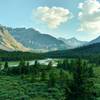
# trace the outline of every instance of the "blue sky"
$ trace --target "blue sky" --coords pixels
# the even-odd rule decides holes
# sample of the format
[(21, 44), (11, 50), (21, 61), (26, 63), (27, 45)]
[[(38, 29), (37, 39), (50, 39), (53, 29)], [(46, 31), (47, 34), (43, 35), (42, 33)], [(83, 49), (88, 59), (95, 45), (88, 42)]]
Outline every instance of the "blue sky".
[[(100, 26), (96, 27), (99, 23), (100, 21), (99, 17), (100, 11), (98, 11), (99, 7), (100, 0), (4, 0), (0, 0), (0, 24), (7, 26), (14, 27), (31, 27), (36, 29), (43, 33), (49, 34), (54, 36), (57, 37), (61, 37), (68, 38), (75, 37), (81, 40), (91, 40), (94, 38), (95, 38), (100, 35), (99, 30)], [(48, 17), (45, 21), (41, 20), (41, 16), (42, 18), (44, 17), (43, 13), (39, 15), (38, 15), (37, 10), (40, 6), (44, 11), (44, 7), (48, 7), (50, 12), (52, 8), (53, 10), (53, 7), (56, 7), (57, 10), (59, 10), (59, 8), (63, 8), (63, 10), (65, 10), (67, 9), (71, 18), (68, 18), (68, 20), (64, 22), (58, 22), (58, 25), (55, 23), (52, 24), (56, 24), (56, 28), (52, 28), (48, 26), (47, 19), (49, 20), (49, 24), (51, 20), (48, 19)], [(94, 13), (92, 15), (88, 14), (90, 10), (91, 11)], [(81, 19), (80, 18), (79, 13), (82, 12)], [(91, 18), (90, 21), (87, 20), (88, 16)], [(94, 5), (90, 7), (92, 8), (88, 8), (89, 5)], [(94, 20), (98, 18), (98, 21), (97, 19), (95, 23)], [(81, 7), (82, 4), (82, 7), (79, 8), (79, 3)], [(83, 19), (83, 14), (86, 17), (84, 18)], [(67, 19), (67, 17), (69, 16), (65, 15)], [(95, 2), (95, 4), (91, 3), (94, 2)], [(86, 8), (87, 8), (89, 9), (87, 11)], [(97, 16), (93, 16), (96, 15), (97, 13)], [(90, 27), (86, 26), (89, 25)], [(87, 5), (85, 6), (83, 6), (83, 5)], [(85, 9), (86, 10), (86, 14), (85, 11)], [(39, 16), (40, 17), (35, 17), (38, 16)], [(61, 15), (60, 19), (62, 17)], [(82, 31), (77, 31), (80, 30)], [(84, 1), (88, 1), (86, 2)], [(95, 8), (95, 12), (94, 10)], [(82, 28), (81, 26), (82, 24)], [(88, 6), (87, 4), (88, 3)], [(97, 11), (99, 12), (96, 12)], [(59, 17), (59, 14), (58, 15)]]

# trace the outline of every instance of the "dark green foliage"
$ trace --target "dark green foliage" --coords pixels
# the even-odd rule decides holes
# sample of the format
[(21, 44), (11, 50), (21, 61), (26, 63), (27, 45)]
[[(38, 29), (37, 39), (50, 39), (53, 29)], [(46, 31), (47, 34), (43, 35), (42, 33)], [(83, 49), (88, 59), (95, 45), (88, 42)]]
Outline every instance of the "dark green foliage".
[(27, 73), (30, 73), (30, 67), (29, 62), (26, 63)]
[(69, 83), (65, 84), (67, 85), (66, 88), (66, 100), (95, 100), (95, 97), (93, 91), (94, 84), (92, 78), (92, 74), (91, 76), (92, 72), (90, 75), (90, 71), (91, 72), (89, 67), (87, 65), (83, 66), (82, 63), (82, 62), (79, 58), (74, 68), (73, 73), (73, 80), (70, 80)]
[(42, 70), (41, 73), (41, 80), (44, 81), (45, 81), (47, 76), (46, 71), (47, 70)]
[(65, 59), (62, 64), (62, 68), (65, 70), (67, 70), (69, 66), (68, 63), (68, 61), (69, 60)]
[(9, 65), (8, 67), (8, 62), (5, 62), (4, 66), (4, 70), (7, 76), (8, 73), (8, 71)]
[(56, 83), (56, 79), (57, 81), (55, 72), (51, 71), (49, 74), (48, 87), (51, 88), (55, 87)]
[(36, 60), (33, 66), (32, 71), (34, 74), (38, 75), (38, 74), (40, 70), (39, 66), (40, 66), (39, 62)]
[(44, 58), (44, 56), (38, 53), (26, 52), (22, 52), (18, 51), (10, 52), (2, 50), (0, 50), (0, 61), (21, 61), (22, 59), (25, 60), (29, 61), (30, 60), (39, 59)]
[(4, 69), (8, 69), (9, 65), (8, 67), (8, 62), (5, 62)]
[(71, 72), (75, 69), (73, 68), (76, 63), (75, 64), (75, 60), (70, 60), (70, 61), (66, 59), (65, 58), (62, 62), (58, 62), (57, 67), (64, 70)]
[(33, 73), (31, 75), (31, 82), (33, 82), (37, 79), (35, 78), (38, 77), (40, 70), (39, 66), (40, 66), (39, 62), (37, 60), (34, 62), (34, 66), (33, 64), (30, 69), (32, 70), (29, 72)]
[(47, 69), (48, 71), (52, 69), (52, 62), (50, 61), (47, 66)]
[(2, 68), (2, 64), (0, 62), (0, 72)]
[(24, 60), (20, 61), (19, 65), (20, 73), (21, 74), (25, 74), (26, 70), (25, 72), (26, 68), (25, 65), (25, 61)]
[(33, 84), (36, 80), (36, 74), (33, 72), (31, 75), (31, 81)]
[(67, 76), (62, 68), (61, 70), (60, 68), (59, 77), (59, 82), (61, 87), (64, 88), (67, 78)]

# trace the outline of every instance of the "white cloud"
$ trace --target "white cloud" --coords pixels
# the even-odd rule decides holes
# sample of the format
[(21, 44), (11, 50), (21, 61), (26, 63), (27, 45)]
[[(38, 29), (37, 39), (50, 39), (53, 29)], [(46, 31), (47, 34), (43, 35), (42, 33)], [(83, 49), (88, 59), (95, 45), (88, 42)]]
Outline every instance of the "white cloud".
[(82, 3), (80, 3), (78, 8), (81, 10), (78, 15), (79, 16), (80, 24), (81, 22), (80, 27), (79, 31), (84, 31), (91, 32), (96, 34), (99, 33), (100, 35), (100, 2), (96, 0), (87, 0)]
[(67, 22), (71, 17), (72, 19), (72, 16), (69, 10), (67, 9), (65, 9), (61, 7), (51, 7), (53, 8), (45, 7), (37, 7), (39, 8), (35, 9), (36, 14), (39, 20), (43, 22), (49, 26), (51, 28), (58, 28), (62, 23)]

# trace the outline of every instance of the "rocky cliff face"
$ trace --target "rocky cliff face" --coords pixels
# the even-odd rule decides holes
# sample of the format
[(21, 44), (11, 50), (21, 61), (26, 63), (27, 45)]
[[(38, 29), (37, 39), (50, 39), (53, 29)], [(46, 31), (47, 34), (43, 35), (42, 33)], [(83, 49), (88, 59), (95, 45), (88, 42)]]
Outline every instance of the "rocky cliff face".
[(0, 26), (0, 49), (10, 51), (28, 51), (29, 49), (25, 47), (20, 43), (15, 40), (8, 31), (7, 29), (2, 26)]

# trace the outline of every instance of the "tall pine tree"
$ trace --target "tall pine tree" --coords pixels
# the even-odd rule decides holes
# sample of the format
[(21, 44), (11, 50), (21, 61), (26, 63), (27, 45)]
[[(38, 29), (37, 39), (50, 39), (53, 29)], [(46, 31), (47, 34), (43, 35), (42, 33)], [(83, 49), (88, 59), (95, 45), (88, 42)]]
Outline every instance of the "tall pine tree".
[[(69, 81), (66, 86), (65, 93), (65, 98), (66, 96), (65, 100), (95, 100), (95, 96), (92, 94), (94, 94), (93, 92), (94, 84), (92, 79), (93, 75), (91, 75), (92, 73), (91, 74), (89, 73), (94, 71), (90, 71), (90, 66), (89, 68), (87, 64), (84, 65), (86, 66), (82, 66), (85, 64), (82, 64), (82, 62), (79, 58), (74, 68), (73, 73), (73, 80)], [(93, 70), (92, 68), (91, 70)]]

